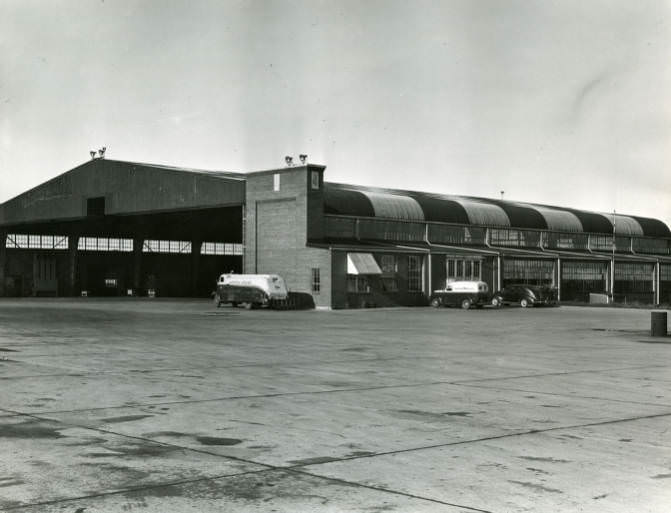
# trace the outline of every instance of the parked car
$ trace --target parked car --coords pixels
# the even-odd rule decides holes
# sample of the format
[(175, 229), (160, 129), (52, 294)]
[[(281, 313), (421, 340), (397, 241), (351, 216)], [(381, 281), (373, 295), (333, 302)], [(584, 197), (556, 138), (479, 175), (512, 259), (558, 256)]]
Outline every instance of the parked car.
[(434, 291), (430, 299), (430, 304), (432, 307), (451, 306), (459, 306), (464, 309), (468, 309), (472, 306), (481, 307), (489, 303), (490, 299), (489, 289), (487, 283), (480, 281), (454, 281), (446, 284), (445, 289)]
[(491, 300), (491, 304), (497, 308), (505, 304), (518, 304), (523, 308), (535, 306), (548, 305), (557, 305), (557, 289), (553, 287), (536, 285), (522, 284), (509, 285), (494, 293)]

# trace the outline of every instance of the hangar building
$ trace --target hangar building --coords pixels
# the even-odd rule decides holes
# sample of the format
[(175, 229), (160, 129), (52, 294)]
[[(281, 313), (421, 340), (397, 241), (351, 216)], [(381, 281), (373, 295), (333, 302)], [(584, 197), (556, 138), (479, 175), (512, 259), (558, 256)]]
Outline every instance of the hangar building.
[(592, 292), (610, 294), (616, 302), (671, 303), (671, 230), (661, 221), (642, 217), (590, 212), (560, 207), (481, 198), (397, 190), (324, 182), (325, 166), (307, 164), (249, 173), (216, 172), (95, 158), (0, 205), (0, 289), (0, 296), (76, 296), (143, 295), (208, 297), (221, 272), (282, 274), (290, 290), (311, 294), (317, 306), (339, 308), (426, 304), (431, 290), (442, 288), (451, 280), (482, 279), (493, 289), (512, 283), (549, 284), (558, 288), (561, 300), (586, 301)]

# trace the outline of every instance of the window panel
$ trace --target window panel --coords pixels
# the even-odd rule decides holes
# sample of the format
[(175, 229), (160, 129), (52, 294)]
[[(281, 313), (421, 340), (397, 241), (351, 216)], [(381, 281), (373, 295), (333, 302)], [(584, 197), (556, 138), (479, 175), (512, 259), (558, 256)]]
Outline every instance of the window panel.
[(321, 286), (320, 279), (320, 269), (318, 268), (312, 268), (311, 271), (311, 276), (312, 292), (319, 295)]
[(408, 258), (408, 291), (422, 291), (422, 271), (421, 256), (417, 255), (410, 255)]

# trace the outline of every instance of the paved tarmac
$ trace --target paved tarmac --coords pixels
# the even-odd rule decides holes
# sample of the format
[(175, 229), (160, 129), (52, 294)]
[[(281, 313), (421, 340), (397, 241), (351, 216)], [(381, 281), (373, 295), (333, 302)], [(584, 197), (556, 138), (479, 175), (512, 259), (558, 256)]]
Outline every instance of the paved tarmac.
[(294, 312), (214, 308), (209, 301), (69, 299), (0, 300), (0, 510), (22, 512), (355, 512), (667, 512), (671, 510), (671, 339), (649, 338), (649, 310), (572, 307), (536, 309), (511, 308), (475, 310), (415, 308)]

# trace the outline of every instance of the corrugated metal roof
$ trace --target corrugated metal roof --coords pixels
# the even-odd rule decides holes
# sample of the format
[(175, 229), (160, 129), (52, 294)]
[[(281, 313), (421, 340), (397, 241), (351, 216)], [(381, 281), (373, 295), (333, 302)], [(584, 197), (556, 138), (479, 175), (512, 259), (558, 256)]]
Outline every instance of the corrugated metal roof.
[[(511, 227), (521, 229), (547, 229), (565, 232), (580, 232), (609, 234), (613, 232), (612, 215), (556, 206), (520, 203), (495, 199), (446, 195), (423, 192), (360, 186), (348, 184), (324, 183), (324, 201), (326, 213), (367, 217), (380, 217), (409, 220), (422, 220), (448, 223)], [(671, 231), (665, 223), (655, 219), (617, 214), (615, 220), (615, 230), (618, 235), (661, 237), (671, 237)]]
[(583, 232), (583, 227), (581, 221), (576, 215), (568, 211), (529, 204), (521, 204), (537, 211), (542, 215), (545, 220), (548, 229), (557, 231), (576, 232)]
[(511, 226), (510, 219), (504, 210), (500, 207), (496, 205), (464, 198), (451, 198), (461, 205), (466, 211), (471, 224), (487, 226), (500, 226), (507, 227)]
[(408, 220), (416, 220), (421, 221), (425, 220), (424, 213), (421, 207), (416, 200), (408, 196), (367, 191), (362, 192), (370, 201), (373, 207), (375, 213), (375, 217)]
[(623, 235), (628, 236), (632, 235), (637, 236), (645, 235), (643, 229), (640, 223), (632, 217), (618, 214), (610, 214), (611, 221), (614, 217), (614, 226), (616, 235)]

